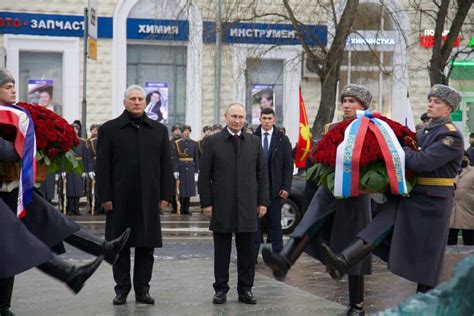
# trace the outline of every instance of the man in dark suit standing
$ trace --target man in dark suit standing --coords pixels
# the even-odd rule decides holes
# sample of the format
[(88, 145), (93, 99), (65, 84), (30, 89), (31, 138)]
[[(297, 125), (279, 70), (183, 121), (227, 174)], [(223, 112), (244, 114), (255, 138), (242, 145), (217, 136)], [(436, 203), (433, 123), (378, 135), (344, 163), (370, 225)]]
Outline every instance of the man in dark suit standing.
[[(283, 247), (283, 243), (281, 221), (281, 200), (288, 198), (291, 188), (293, 169), (293, 164), (291, 144), (287, 136), (279, 129), (275, 127), (276, 118), (273, 108), (263, 108), (260, 114), (260, 120), (261, 124), (257, 129), (254, 135), (261, 137), (261, 143), (267, 163), (268, 171), (270, 195), (270, 202), (266, 216), (269, 223), (269, 233), (272, 237), (271, 240), (273, 252), (279, 253)], [(258, 221), (258, 228), (255, 243), (256, 252), (254, 257), (258, 257), (261, 239), (260, 237), (261, 233), (260, 221)]]
[(257, 219), (265, 215), (269, 199), (268, 176), (267, 168), (263, 151), (259, 138), (241, 131), (245, 122), (245, 109), (243, 105), (236, 103), (228, 105), (225, 113), (226, 127), (220, 132), (209, 137), (205, 144), (203, 154), (200, 160), (200, 172), (198, 184), (201, 206), (205, 214), (211, 215), (210, 229), (213, 233), (214, 243), (214, 271), (215, 281), (213, 285), (216, 292), (213, 299), (213, 304), (222, 304), (226, 302), (226, 295), (228, 291), (229, 269), (231, 249), (232, 233), (235, 233), (237, 253), (238, 283), (237, 288), (240, 302), (248, 304), (256, 304), (256, 300), (251, 291), (255, 275), (254, 246)]
[(151, 279), (154, 259), (153, 255), (155, 247), (162, 247), (160, 216), (159, 209), (167, 207), (172, 197), (172, 182), (170, 146), (167, 129), (164, 125), (147, 117), (145, 113), (145, 92), (142, 87), (135, 85), (127, 88), (124, 98), (125, 111), (118, 117), (105, 123), (99, 130), (97, 149), (97, 170), (98, 196), (101, 203), (106, 212), (106, 239), (110, 240), (121, 234), (126, 228), (131, 227), (131, 235), (128, 243), (119, 254), (119, 258), (113, 268), (116, 296), (112, 303), (116, 305), (126, 304), (126, 298), (132, 287), (130, 275), (130, 247), (135, 247), (135, 259), (133, 285), (137, 302), (148, 304), (154, 304), (154, 300), (149, 293), (149, 283)]

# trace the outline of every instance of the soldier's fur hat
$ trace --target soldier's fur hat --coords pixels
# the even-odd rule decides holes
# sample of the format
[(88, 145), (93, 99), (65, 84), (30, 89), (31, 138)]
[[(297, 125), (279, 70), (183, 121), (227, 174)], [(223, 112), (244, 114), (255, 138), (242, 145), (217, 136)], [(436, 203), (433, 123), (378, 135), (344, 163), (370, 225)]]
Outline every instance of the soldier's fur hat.
[(457, 109), (462, 98), (458, 91), (451, 87), (441, 84), (436, 84), (434, 85), (433, 85), (429, 93), (428, 94), (428, 98), (433, 97), (440, 99), (446, 103), (449, 107), (451, 107), (453, 113), (456, 109)]
[(369, 90), (363, 86), (354, 84), (349, 84), (344, 87), (341, 92), (340, 97), (341, 103), (343, 99), (343, 98), (348, 96), (353, 97), (360, 101), (364, 107), (364, 109), (368, 109), (370, 107), (370, 103), (372, 99), (372, 96)]
[(15, 80), (13, 76), (8, 69), (4, 68), (0, 68), (0, 85), (2, 85), (6, 83), (15, 83)]
[(181, 129), (181, 133), (182, 132), (185, 130), (189, 130), (189, 132), (192, 132), (191, 126), (187, 125), (183, 125)]

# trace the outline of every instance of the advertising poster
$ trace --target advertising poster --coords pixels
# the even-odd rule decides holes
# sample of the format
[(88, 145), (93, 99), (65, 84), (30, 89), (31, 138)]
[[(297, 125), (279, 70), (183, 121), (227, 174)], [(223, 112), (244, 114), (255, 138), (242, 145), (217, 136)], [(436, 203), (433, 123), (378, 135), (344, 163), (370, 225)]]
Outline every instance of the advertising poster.
[(252, 87), (252, 112), (251, 125), (259, 125), (261, 120), (259, 120), (261, 109), (266, 107), (270, 107), (274, 108), (275, 101), (274, 86), (269, 84), (253, 84)]
[(146, 102), (146, 106), (145, 111), (149, 118), (156, 120), (161, 123), (167, 123), (168, 119), (168, 97), (169, 87), (167, 82), (145, 82)]
[(51, 110), (56, 112), (54, 108), (53, 101), (53, 80), (44, 80), (32, 79), (28, 81), (28, 102), (38, 104)]

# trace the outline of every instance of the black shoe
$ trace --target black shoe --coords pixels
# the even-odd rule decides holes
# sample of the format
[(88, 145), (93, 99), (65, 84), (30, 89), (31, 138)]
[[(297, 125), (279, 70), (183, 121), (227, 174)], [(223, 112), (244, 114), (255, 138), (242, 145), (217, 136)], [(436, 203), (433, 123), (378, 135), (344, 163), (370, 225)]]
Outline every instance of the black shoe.
[(188, 212), (184, 213), (181, 214), (184, 215), (192, 216), (192, 213)]
[(3, 308), (0, 312), (0, 316), (15, 316), (15, 314), (8, 308), (4, 309)]
[(113, 300), (113, 305), (122, 305), (126, 304), (127, 296), (126, 294), (117, 294)]
[(148, 294), (150, 293), (143, 293), (145, 294), (137, 295), (136, 296), (136, 302), (146, 304), (154, 304), (155, 302), (154, 298), (153, 298)]
[(280, 253), (274, 253), (269, 246), (262, 246), (262, 254), (263, 260), (267, 266), (271, 268), (273, 272), (273, 276), (278, 280), (282, 281), (286, 276), (290, 268), (290, 264), (288, 259)]
[(238, 297), (238, 301), (247, 304), (255, 304), (257, 303), (256, 299), (253, 295), (251, 291), (244, 291), (246, 292), (239, 293)]
[(217, 292), (216, 292), (212, 300), (213, 304), (224, 304), (226, 301), (226, 293), (221, 291)]
[(350, 269), (349, 265), (344, 257), (338, 254), (333, 253), (329, 246), (323, 243), (322, 248), (322, 256), (328, 268), (327, 269), (332, 279), (337, 280), (341, 280), (345, 274), (347, 274), (348, 270)]
[(350, 305), (348, 309), (345, 313), (345, 315), (349, 316), (353, 316), (357, 315), (364, 316), (365, 314), (365, 309), (361, 306), (354, 305)]
[(126, 244), (130, 236), (131, 230), (130, 228), (127, 228), (119, 237), (109, 242), (108, 241), (104, 242), (104, 253), (105, 261), (106, 261), (112, 265), (114, 265), (117, 259), (118, 259), (119, 253), (123, 248)]

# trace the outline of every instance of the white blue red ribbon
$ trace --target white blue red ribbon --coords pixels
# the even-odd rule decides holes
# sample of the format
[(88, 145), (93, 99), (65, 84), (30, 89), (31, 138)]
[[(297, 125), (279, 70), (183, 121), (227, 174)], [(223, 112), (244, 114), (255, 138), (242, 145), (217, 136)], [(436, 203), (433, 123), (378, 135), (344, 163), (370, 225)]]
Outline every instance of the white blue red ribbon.
[(335, 176), (334, 195), (338, 197), (345, 197), (358, 196), (360, 193), (360, 159), (362, 151), (362, 147), (367, 130), (370, 129), (374, 134), (383, 156), (385, 163), (387, 172), (389, 179), (390, 189), (393, 194), (407, 194), (407, 188), (405, 176), (405, 154), (395, 134), (388, 124), (370, 112), (364, 111), (357, 111), (357, 118), (349, 124), (345, 131), (344, 141), (338, 146), (337, 151), (335, 171)]
[(36, 169), (36, 142), (33, 121), (28, 112), (28, 111), (21, 107), (14, 105), (7, 105), (9, 106), (0, 105), (0, 124), (8, 125), (16, 127), (16, 133), (14, 143), (14, 147), (21, 159), (21, 169), (19, 183), (19, 193), (17, 207), (17, 217), (24, 217), (26, 213), (25, 208), (32, 200), (32, 195), (34, 188)]

